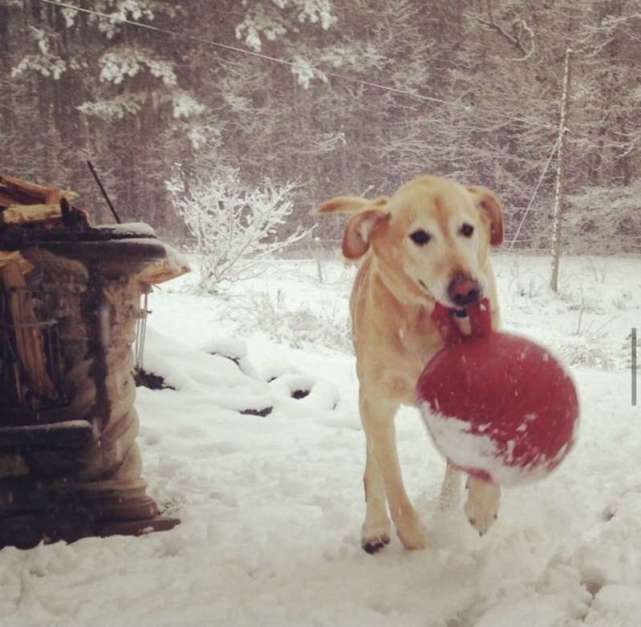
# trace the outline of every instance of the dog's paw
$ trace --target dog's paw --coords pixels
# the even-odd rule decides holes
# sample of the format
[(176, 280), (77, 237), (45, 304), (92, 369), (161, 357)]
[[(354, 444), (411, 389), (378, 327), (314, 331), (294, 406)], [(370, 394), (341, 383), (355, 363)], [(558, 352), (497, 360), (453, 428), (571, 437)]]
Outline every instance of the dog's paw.
[(429, 547), (429, 543), (426, 531), (417, 515), (413, 514), (412, 516), (396, 523), (397, 534), (404, 547), (409, 550), (421, 550)]
[(390, 538), (388, 534), (382, 534), (378, 536), (366, 537), (362, 537), (362, 546), (363, 550), (369, 554), (375, 554), (381, 551), (390, 542)]
[(467, 484), (468, 490), (468, 496), (464, 508), (465, 513), (471, 525), (478, 531), (479, 535), (483, 536), (488, 530), (498, 517), (498, 511), (500, 500), (500, 487), (493, 483), (470, 477)]
[(375, 554), (382, 550), (390, 541), (390, 521), (386, 514), (378, 518), (367, 521), (363, 524), (361, 544), (363, 550), (370, 554)]

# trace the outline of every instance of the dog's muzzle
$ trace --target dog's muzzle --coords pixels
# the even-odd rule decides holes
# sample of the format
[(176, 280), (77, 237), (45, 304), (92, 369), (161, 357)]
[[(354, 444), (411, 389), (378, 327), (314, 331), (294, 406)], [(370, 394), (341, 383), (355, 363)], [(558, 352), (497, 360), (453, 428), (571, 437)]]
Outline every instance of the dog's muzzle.
[(481, 287), (478, 281), (462, 274), (456, 274), (449, 283), (447, 292), (450, 299), (457, 307), (464, 307), (478, 301), (481, 296)]

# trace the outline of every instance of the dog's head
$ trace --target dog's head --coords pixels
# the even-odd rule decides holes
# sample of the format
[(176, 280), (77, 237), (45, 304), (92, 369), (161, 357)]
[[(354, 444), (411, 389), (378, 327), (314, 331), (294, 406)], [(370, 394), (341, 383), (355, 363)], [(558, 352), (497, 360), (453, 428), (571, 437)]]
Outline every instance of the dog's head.
[(393, 281), (396, 291), (402, 290), (410, 300), (419, 300), (425, 296), (433, 298), (446, 307), (461, 308), (482, 298), (488, 285), (490, 268), (488, 264), (489, 248), (500, 244), (503, 239), (503, 213), (501, 203), (492, 191), (483, 187), (461, 185), (451, 180), (429, 176), (421, 176), (404, 185), (391, 198), (381, 198), (371, 201), (355, 197), (339, 197), (324, 203), (318, 210), (322, 213), (338, 211), (354, 214), (346, 226), (343, 239), (343, 254), (350, 259), (357, 259), (370, 250), (386, 280)]

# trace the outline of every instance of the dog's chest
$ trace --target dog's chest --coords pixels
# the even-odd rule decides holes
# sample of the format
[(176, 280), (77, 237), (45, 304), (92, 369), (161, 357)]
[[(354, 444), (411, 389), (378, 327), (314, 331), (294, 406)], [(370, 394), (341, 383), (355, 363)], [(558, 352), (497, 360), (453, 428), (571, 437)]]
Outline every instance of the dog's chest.
[(425, 307), (416, 307), (412, 314), (400, 320), (396, 329), (397, 339), (403, 353), (416, 359), (422, 364), (433, 354), (440, 349), (442, 342), (428, 311)]

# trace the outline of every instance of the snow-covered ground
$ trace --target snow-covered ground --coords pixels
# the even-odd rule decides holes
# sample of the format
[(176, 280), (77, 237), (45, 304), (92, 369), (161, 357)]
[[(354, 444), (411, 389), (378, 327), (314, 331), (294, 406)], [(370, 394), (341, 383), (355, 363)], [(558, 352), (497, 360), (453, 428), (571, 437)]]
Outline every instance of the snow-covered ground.
[[(380, 555), (369, 556), (360, 549), (364, 444), (357, 412), (354, 361), (349, 345), (347, 302), (354, 269), (336, 261), (323, 263), (324, 281), (320, 283), (314, 261), (274, 261), (260, 278), (239, 285), (226, 298), (194, 295), (189, 289), (193, 276), (168, 284), (154, 294), (145, 367), (162, 375), (175, 390), (139, 389), (137, 403), (142, 419), (140, 441), (149, 489), (163, 507), (183, 520), (175, 530), (137, 538), (86, 539), (71, 545), (60, 543), (23, 552), (8, 547), (0, 551), (0, 625), (329, 625), (483, 627), (602, 625), (637, 627), (641, 622), (641, 408), (630, 405), (629, 330), (641, 322), (641, 259), (574, 258), (562, 260), (562, 295), (554, 297), (547, 287), (549, 263), (545, 258), (498, 254), (496, 266), (505, 327), (547, 344), (571, 366), (579, 387), (583, 409), (579, 444), (559, 470), (543, 482), (505, 491), (498, 522), (483, 539), (472, 530), (461, 511), (446, 515), (437, 510), (436, 501), (444, 467), (414, 409), (403, 409), (398, 419), (399, 448), (406, 482), (431, 534), (432, 549), (421, 552), (405, 552), (396, 538)], [(261, 410), (274, 407), (267, 417), (243, 414), (237, 410)], [(295, 390), (312, 390), (304, 399), (290, 398)]]

